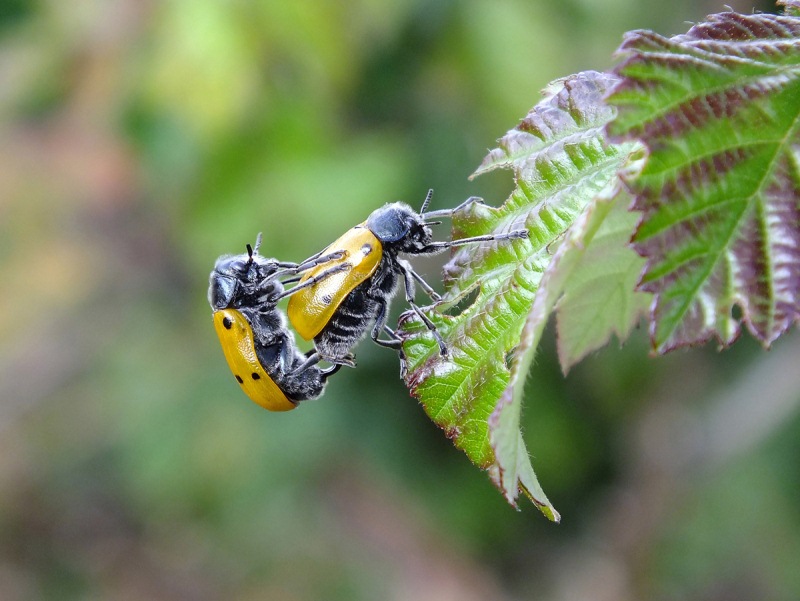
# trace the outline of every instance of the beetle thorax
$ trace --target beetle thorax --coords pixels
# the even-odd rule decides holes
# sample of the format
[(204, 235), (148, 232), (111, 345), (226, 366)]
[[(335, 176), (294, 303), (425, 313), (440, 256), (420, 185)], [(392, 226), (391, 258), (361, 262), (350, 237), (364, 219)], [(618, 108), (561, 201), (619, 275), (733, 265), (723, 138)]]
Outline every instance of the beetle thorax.
[(419, 251), (431, 242), (432, 234), (429, 228), (425, 224), (421, 215), (405, 203), (395, 202), (384, 206), (374, 211), (367, 219), (367, 226), (374, 235), (380, 240), (384, 247), (384, 252), (391, 251), (408, 253), (412, 254)]
[(283, 286), (276, 280), (272, 280), (270, 276), (277, 272), (277, 262), (257, 255), (251, 256), (242, 253), (241, 255), (227, 255), (219, 258), (211, 274), (208, 298), (212, 307), (217, 310), (229, 307), (237, 307), (254, 302), (264, 302), (282, 292)]

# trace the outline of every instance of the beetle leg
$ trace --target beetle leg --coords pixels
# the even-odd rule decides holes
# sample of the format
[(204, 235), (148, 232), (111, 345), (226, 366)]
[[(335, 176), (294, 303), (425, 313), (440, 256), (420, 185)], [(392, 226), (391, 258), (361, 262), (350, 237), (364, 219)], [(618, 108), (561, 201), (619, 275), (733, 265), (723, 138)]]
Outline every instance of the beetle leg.
[[(371, 338), (378, 345), (397, 350), (401, 350), (401, 339), (386, 325), (388, 305), (386, 301), (382, 299), (378, 301), (379, 303), (379, 311), (374, 325), (371, 331)], [(382, 331), (386, 331), (390, 336), (389, 340), (379, 338)]]
[(313, 349), (305, 354), (306, 360), (299, 366), (291, 371), (291, 375), (297, 375), (324, 360), (333, 363), (332, 367), (320, 370), (323, 376), (327, 376), (336, 372), (341, 366), (345, 366), (355, 368), (356, 364), (354, 355), (349, 353), (343, 357), (336, 360), (330, 360), (319, 355), (317, 349)]
[(279, 295), (284, 291), (282, 284), (279, 282), (273, 281), (272, 278), (267, 278), (259, 284), (255, 291), (259, 296), (260, 301), (268, 303), (270, 305), (275, 305), (280, 297)]
[(494, 234), (477, 236), (449, 241), (439, 242), (433, 242), (424, 247), (420, 254), (434, 254), (448, 248), (476, 242), (493, 241), (528, 238), (529, 234), (527, 230), (523, 229), (519, 229), (503, 234)]
[(468, 206), (475, 203), (486, 204), (482, 198), (477, 196), (472, 196), (453, 209), (444, 209), (428, 212), (422, 212), (423, 219), (427, 221), (429, 218), (450, 217), (455, 213), (466, 208)]
[(275, 298), (276, 302), (282, 298), (289, 296), (300, 290), (314, 285), (320, 281), (336, 273), (348, 270), (352, 268), (349, 264), (345, 263), (327, 269), (319, 274), (311, 277), (305, 281), (282, 293)]
[(342, 357), (334, 358), (336, 359), (322, 358), (322, 359), (331, 363), (335, 365), (344, 366), (352, 368), (356, 368), (357, 364), (353, 353), (348, 353)]
[[(406, 358), (401, 346), (402, 342), (399, 336), (386, 324), (388, 307), (386, 301), (380, 302), (380, 309), (374, 325), (371, 332), (371, 338), (378, 345), (393, 349), (398, 351), (400, 362), (400, 376), (402, 380), (405, 377), (407, 370)], [(378, 338), (382, 330), (389, 336), (389, 340)]]
[[(400, 364), (400, 378), (404, 379), (407, 372), (407, 364), (406, 357), (401, 345), (398, 345), (397, 349), (399, 354)], [(391, 338), (401, 342), (400, 337), (396, 334), (397, 333), (385, 324), (383, 328), (387, 335)]]
[(409, 264), (401, 259), (398, 259), (398, 262), (402, 262), (407, 272), (419, 283), (422, 288), (430, 297), (435, 302), (441, 301), (441, 297), (417, 272), (413, 270)]
[(292, 270), (299, 268), (299, 264), (292, 262), (288, 262), (276, 261), (274, 266), (281, 268), (281, 269)]
[(291, 371), (290, 374), (295, 376), (303, 372), (309, 368), (317, 364), (322, 360), (318, 353), (314, 350), (310, 351), (312, 352), (306, 354), (306, 360), (299, 366)]
[(405, 288), (405, 297), (406, 301), (425, 325), (437, 341), (442, 356), (447, 356), (447, 346), (433, 323), (414, 301), (414, 286), (413, 282), (415, 273), (408, 263), (404, 261), (397, 261), (403, 271)]
[[(278, 262), (277, 266), (283, 269), (268, 276), (269, 279), (281, 277), (288, 275), (294, 276), (299, 273), (310, 269), (316, 266), (336, 260), (342, 259), (345, 255), (345, 251), (337, 251), (323, 256), (320, 252), (299, 264), (295, 263), (290, 263)], [(300, 280), (300, 277), (293, 277), (282, 281), (285, 283), (289, 283)]]
[(324, 380), (335, 373), (341, 369), (342, 364), (335, 364), (330, 367), (320, 370), (321, 375)]
[(344, 258), (346, 252), (340, 250), (326, 255), (322, 255), (322, 252), (316, 254), (297, 265), (295, 269), (299, 272), (304, 271), (321, 264)]

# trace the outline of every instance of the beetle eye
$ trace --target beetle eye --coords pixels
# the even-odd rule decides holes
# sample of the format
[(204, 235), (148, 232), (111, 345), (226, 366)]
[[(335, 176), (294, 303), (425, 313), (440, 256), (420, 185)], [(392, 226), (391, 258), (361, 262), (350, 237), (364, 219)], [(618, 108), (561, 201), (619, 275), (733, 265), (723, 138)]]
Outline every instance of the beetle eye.
[(213, 309), (219, 309), (226, 308), (232, 302), (236, 288), (236, 281), (232, 278), (225, 276), (213, 274), (211, 279), (208, 294), (208, 300)]

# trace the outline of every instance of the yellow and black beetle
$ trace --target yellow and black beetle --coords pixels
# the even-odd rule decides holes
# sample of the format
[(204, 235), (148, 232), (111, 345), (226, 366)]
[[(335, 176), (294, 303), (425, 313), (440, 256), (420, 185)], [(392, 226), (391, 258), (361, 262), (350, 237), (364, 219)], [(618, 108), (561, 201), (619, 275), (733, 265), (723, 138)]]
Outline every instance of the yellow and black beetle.
[[(402, 343), (393, 330), (386, 325), (389, 303), (397, 288), (401, 274), (405, 284), (405, 299), (435, 337), (444, 356), (447, 352), (446, 346), (433, 324), (414, 301), (415, 292), (414, 281), (418, 282), (434, 301), (440, 299), (434, 291), (400, 254), (419, 255), (435, 254), (453, 246), (477, 242), (524, 238), (528, 236), (527, 230), (517, 230), (504, 234), (479, 236), (444, 242), (433, 241), (430, 218), (449, 216), (467, 204), (481, 201), (474, 196), (456, 208), (425, 213), (433, 193), (430, 189), (419, 213), (403, 202), (390, 203), (372, 212), (366, 221), (352, 228), (322, 252), (330, 254), (341, 253), (342, 257), (308, 270), (291, 294), (287, 313), (292, 326), (306, 340), (313, 340), (317, 353), (309, 357), (307, 365), (322, 360), (335, 364), (352, 365), (351, 350), (371, 327), (371, 338), (379, 345), (399, 350)], [(389, 338), (379, 338), (383, 331)]]
[(322, 394), (328, 377), (341, 366), (335, 365), (324, 370), (312, 365), (306, 365), (307, 356), (296, 348), (293, 336), (286, 327), (285, 317), (276, 305), (285, 288), (278, 278), (283, 275), (292, 275), (330, 260), (331, 256), (323, 257), (317, 255), (300, 264), (281, 262), (258, 255), (261, 238), (260, 233), (254, 248), (247, 244), (247, 254), (221, 256), (216, 262), (209, 279), (208, 299), (213, 311), (214, 325), (228, 365), (242, 389), (252, 401), (271, 411), (285, 411), (294, 409), (299, 401), (316, 398)]

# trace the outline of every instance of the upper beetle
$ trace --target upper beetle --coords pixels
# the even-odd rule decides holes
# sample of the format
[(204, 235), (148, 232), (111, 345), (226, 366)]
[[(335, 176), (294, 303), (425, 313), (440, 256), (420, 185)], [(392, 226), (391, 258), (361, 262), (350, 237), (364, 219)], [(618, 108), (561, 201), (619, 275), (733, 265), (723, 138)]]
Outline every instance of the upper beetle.
[(293, 336), (287, 328), (284, 315), (276, 306), (285, 288), (278, 277), (293, 274), (326, 261), (330, 258), (317, 255), (301, 264), (286, 263), (257, 255), (261, 239), (260, 233), (254, 249), (248, 244), (246, 254), (221, 256), (216, 262), (209, 279), (208, 299), (213, 311), (214, 325), (229, 367), (243, 390), (251, 400), (270, 411), (285, 411), (294, 409), (299, 401), (316, 398), (322, 394), (328, 376), (338, 369), (339, 365), (323, 370), (313, 365), (306, 365), (307, 356), (296, 348)]
[[(340, 253), (342, 257), (308, 270), (291, 294), (287, 314), (296, 331), (306, 340), (313, 340), (317, 352), (309, 357), (307, 364), (312, 365), (319, 360), (349, 365), (352, 358), (350, 351), (368, 330), (376, 344), (399, 350), (402, 343), (393, 330), (386, 325), (389, 303), (397, 288), (402, 274), (405, 285), (405, 299), (435, 337), (443, 355), (448, 351), (434, 325), (414, 301), (416, 280), (434, 300), (440, 300), (436, 293), (400, 254), (419, 255), (435, 254), (453, 246), (477, 242), (503, 240), (528, 237), (528, 230), (517, 230), (503, 234), (479, 236), (444, 242), (433, 242), (430, 218), (449, 216), (466, 205), (481, 200), (474, 196), (454, 209), (426, 212), (432, 193), (430, 189), (419, 212), (402, 202), (388, 204), (372, 212), (366, 221), (352, 228), (322, 252)], [(383, 331), (389, 338), (379, 338)]]

